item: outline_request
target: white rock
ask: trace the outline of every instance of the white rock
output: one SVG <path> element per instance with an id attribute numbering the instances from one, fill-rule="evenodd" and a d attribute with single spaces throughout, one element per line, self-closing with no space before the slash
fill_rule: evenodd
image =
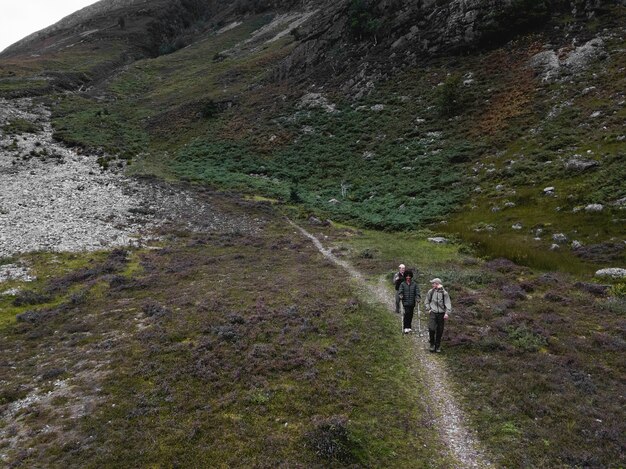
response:
<path id="1" fill-rule="evenodd" d="M 626 278 L 626 269 L 622 268 L 607 268 L 596 271 L 595 276 L 600 277 L 609 277 L 617 279 Z"/>
<path id="2" fill-rule="evenodd" d="M 585 207 L 585 211 L 590 212 L 600 212 L 603 210 L 604 206 L 601 204 L 590 204 Z"/>
<path id="3" fill-rule="evenodd" d="M 521 223 L 517 223 L 513 225 L 512 226 L 511 228 L 515 230 L 520 230 L 524 227 L 523 226 Z"/>
<path id="4" fill-rule="evenodd" d="M 562 233 L 556 233 L 552 235 L 552 239 L 556 242 L 561 243 L 567 242 L 568 239 L 566 235 Z"/>
<path id="5" fill-rule="evenodd" d="M 550 250 L 553 251 L 560 249 L 560 246 L 557 244 L 553 244 L 550 246 Z"/>
<path id="6" fill-rule="evenodd" d="M 580 249 L 578 248 L 582 247 L 582 243 L 577 240 L 573 240 L 571 244 L 572 249 Z"/>
<path id="7" fill-rule="evenodd" d="M 449 240 L 443 237 L 430 237 L 432 238 L 427 238 L 429 242 L 432 242 L 438 244 L 445 244 L 449 242 Z"/>
<path id="8" fill-rule="evenodd" d="M 546 195 L 550 195 L 554 193 L 555 189 L 555 187 L 551 186 L 543 189 L 543 193 Z"/>

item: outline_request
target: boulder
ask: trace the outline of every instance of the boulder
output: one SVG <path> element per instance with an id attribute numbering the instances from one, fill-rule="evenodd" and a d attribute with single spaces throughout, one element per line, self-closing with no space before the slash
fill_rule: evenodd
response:
<path id="1" fill-rule="evenodd" d="M 604 208 L 605 207 L 601 204 L 590 204 L 585 207 L 585 211 L 588 212 L 601 212 Z"/>
<path id="2" fill-rule="evenodd" d="M 600 296 L 606 294 L 609 287 L 608 285 L 604 285 L 592 283 L 584 282 L 576 282 L 573 286 L 579 289 L 585 291 L 594 295 Z"/>
<path id="3" fill-rule="evenodd" d="M 607 277 L 615 279 L 621 279 L 626 278 L 626 269 L 622 268 L 604 268 L 606 269 L 601 269 L 595 272 L 595 277 Z"/>
<path id="4" fill-rule="evenodd" d="M 573 73 L 578 73 L 586 69 L 594 61 L 606 58 L 607 56 L 603 39 L 599 38 L 594 38 L 570 52 L 563 62 L 563 66 L 569 71 Z"/>
<path id="5" fill-rule="evenodd" d="M 445 244 L 449 242 L 449 240 L 443 237 L 431 237 L 427 239 L 429 240 L 427 241 L 438 244 Z"/>
<path id="6" fill-rule="evenodd" d="M 578 155 L 573 155 L 565 164 L 565 168 L 570 171 L 576 171 L 578 172 L 587 170 L 594 167 L 597 167 L 599 163 L 597 161 L 589 159 L 585 159 Z"/>
<path id="7" fill-rule="evenodd" d="M 559 77 L 561 66 L 556 52 L 552 50 L 547 50 L 534 55 L 530 60 L 530 65 L 542 82 L 549 82 L 553 81 Z"/>

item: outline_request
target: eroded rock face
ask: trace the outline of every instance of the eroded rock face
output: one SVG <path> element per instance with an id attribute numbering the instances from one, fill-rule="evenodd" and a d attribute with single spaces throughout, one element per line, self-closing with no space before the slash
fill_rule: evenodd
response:
<path id="1" fill-rule="evenodd" d="M 346 78 L 343 89 L 351 94 L 363 94 L 367 92 L 367 84 L 385 76 L 396 68 L 414 64 L 428 56 L 452 53 L 505 42 L 516 34 L 536 28 L 560 12 L 572 14 L 571 6 L 565 3 L 556 5 L 549 11 L 527 11 L 506 0 L 473 0 L 438 2 L 432 0 L 412 1 L 399 1 L 385 0 L 375 3 L 375 8 L 365 14 L 385 24 L 384 30 L 373 33 L 368 39 L 355 32 L 351 19 L 353 3 L 348 0 L 341 0 L 320 5 L 316 3 L 317 13 L 298 26 L 295 35 L 301 42 L 277 67 L 274 74 L 276 79 L 283 79 L 297 75 L 308 74 L 321 77 L 338 76 L 355 68 L 355 60 L 359 60 L 358 73 Z M 605 54 L 603 39 L 596 38 L 576 48 L 561 58 L 555 50 L 546 50 L 533 58 L 532 65 L 544 75 L 546 80 L 553 80 L 565 71 L 574 73 Z M 582 20 L 591 17 L 606 2 L 585 0 L 576 4 L 574 16 Z M 365 69 L 364 76 L 358 76 Z"/>

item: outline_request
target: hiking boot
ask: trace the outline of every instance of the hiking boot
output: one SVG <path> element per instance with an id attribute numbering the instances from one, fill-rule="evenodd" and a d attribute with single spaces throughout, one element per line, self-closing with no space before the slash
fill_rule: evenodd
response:
<path id="1" fill-rule="evenodd" d="M 436 350 L 434 345 L 430 345 L 430 352 L 433 353 L 436 351 Z"/>
<path id="2" fill-rule="evenodd" d="M 438 348 L 434 351 L 437 353 L 441 353 L 442 352 L 441 348 Z"/>

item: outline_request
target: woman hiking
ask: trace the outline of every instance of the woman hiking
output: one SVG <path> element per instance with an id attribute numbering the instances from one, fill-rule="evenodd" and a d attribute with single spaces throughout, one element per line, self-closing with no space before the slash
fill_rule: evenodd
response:
<path id="1" fill-rule="evenodd" d="M 403 331 L 405 334 L 412 332 L 412 321 L 416 302 L 420 300 L 420 292 L 416 282 L 412 282 L 413 274 L 412 270 L 407 270 L 404 276 L 404 280 L 400 285 L 398 293 L 404 309 L 403 322 Z"/>

